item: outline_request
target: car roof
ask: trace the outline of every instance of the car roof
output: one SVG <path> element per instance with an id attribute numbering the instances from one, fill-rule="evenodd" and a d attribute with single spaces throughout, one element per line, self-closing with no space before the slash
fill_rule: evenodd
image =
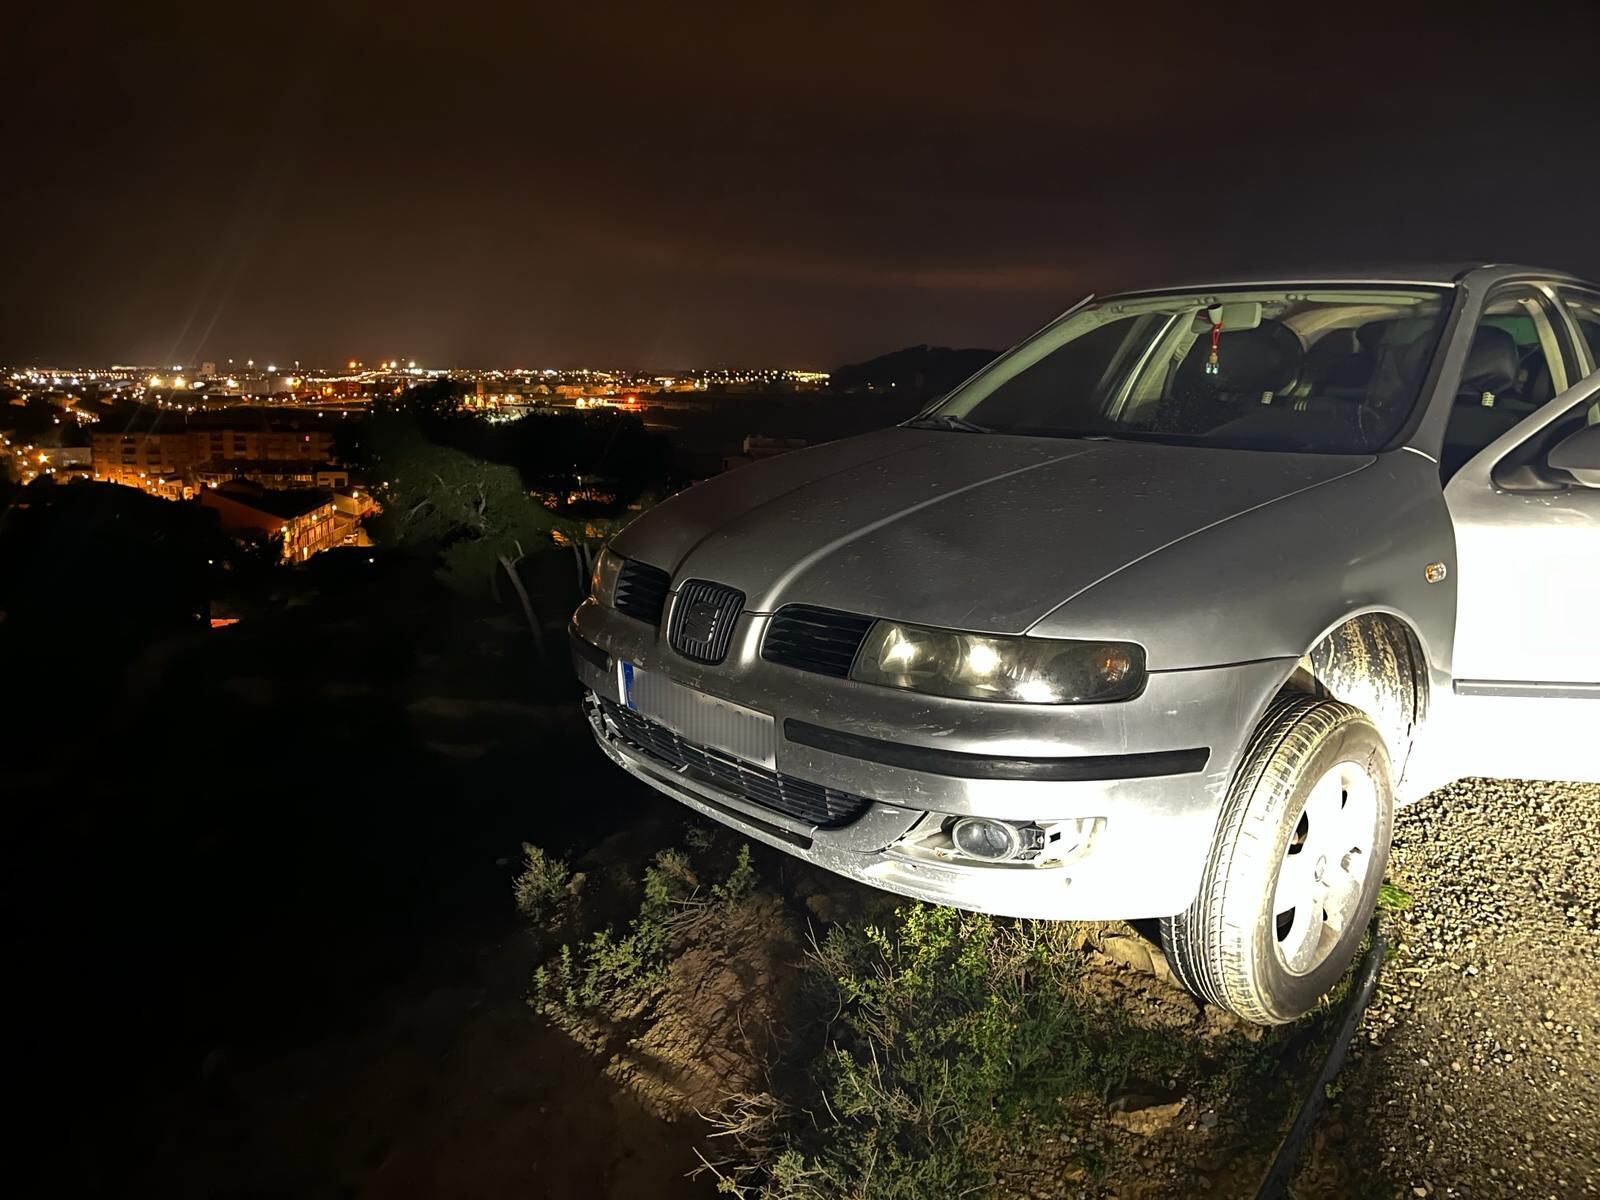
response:
<path id="1" fill-rule="evenodd" d="M 1475 283 L 1491 285 L 1503 279 L 1530 277 L 1578 283 L 1585 282 L 1568 272 L 1526 265 L 1475 261 L 1440 263 L 1409 263 L 1399 262 L 1364 266 L 1358 270 L 1347 266 L 1327 270 L 1257 271 L 1120 289 L 1101 298 L 1160 292 L 1181 292 L 1255 286 L 1354 284 L 1452 286 L 1465 282 L 1468 276 L 1476 276 Z"/>

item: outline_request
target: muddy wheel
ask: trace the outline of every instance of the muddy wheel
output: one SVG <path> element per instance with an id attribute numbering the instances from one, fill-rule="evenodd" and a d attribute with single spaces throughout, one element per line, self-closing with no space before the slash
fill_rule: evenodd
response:
<path id="1" fill-rule="evenodd" d="M 1195 994 L 1258 1024 L 1281 1024 L 1305 1014 L 1340 978 L 1348 966 L 1374 909 L 1390 845 L 1393 805 L 1390 761 L 1382 737 L 1367 716 L 1350 705 L 1286 691 L 1273 702 L 1245 750 L 1217 823 L 1198 895 L 1187 911 L 1161 922 L 1161 938 L 1173 972 Z"/>

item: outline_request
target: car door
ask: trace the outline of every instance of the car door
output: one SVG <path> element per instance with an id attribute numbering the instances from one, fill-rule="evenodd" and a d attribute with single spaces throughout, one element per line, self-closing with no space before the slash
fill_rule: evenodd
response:
<path id="1" fill-rule="evenodd" d="M 1524 405 L 1486 420 L 1467 393 L 1458 394 L 1445 444 L 1470 453 L 1446 482 L 1445 497 L 1456 535 L 1457 617 L 1453 659 L 1452 733 L 1461 773 L 1531 778 L 1600 780 L 1600 491 L 1547 464 L 1552 447 L 1584 425 L 1600 423 L 1600 370 L 1548 289 L 1523 286 L 1488 302 L 1483 323 L 1513 331 L 1519 352 L 1518 378 L 1506 386 Z M 1587 370 L 1587 377 L 1525 412 L 1529 389 L 1558 388 Z M 1486 408 L 1505 401 L 1485 392 L 1475 404 Z M 1487 444 L 1474 448 L 1469 438 L 1488 434 Z M 1524 345 L 1539 348 L 1522 358 Z"/>

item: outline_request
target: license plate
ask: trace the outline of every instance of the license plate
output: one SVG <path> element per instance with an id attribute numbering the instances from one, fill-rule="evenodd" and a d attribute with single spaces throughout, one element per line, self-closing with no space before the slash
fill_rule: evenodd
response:
<path id="1" fill-rule="evenodd" d="M 776 722 L 771 715 L 709 695 L 657 673 L 648 672 L 625 660 L 617 664 L 619 695 L 624 706 L 669 729 L 687 741 L 775 770 Z"/>

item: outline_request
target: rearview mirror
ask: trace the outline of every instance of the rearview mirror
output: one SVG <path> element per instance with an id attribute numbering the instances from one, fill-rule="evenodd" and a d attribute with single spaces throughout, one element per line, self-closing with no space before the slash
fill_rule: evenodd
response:
<path id="1" fill-rule="evenodd" d="M 1263 306 L 1259 301 L 1246 302 L 1231 302 L 1200 309 L 1193 323 L 1193 332 L 1203 333 L 1212 329 L 1212 322 L 1220 318 L 1224 332 L 1236 332 L 1255 329 L 1260 326 Z"/>
<path id="2" fill-rule="evenodd" d="M 1549 452 L 1546 463 L 1551 467 L 1571 474 L 1581 485 L 1600 489 L 1600 425 L 1586 425 L 1568 436 L 1554 446 Z"/>

